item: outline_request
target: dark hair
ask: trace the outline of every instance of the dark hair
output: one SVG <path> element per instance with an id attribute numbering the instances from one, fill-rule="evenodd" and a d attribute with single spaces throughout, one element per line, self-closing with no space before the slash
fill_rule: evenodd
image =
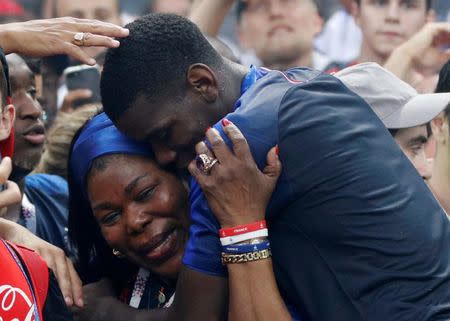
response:
<path id="1" fill-rule="evenodd" d="M 170 97 L 178 98 L 185 82 L 185 77 L 188 67 L 195 63 L 203 63 L 210 66 L 219 67 L 223 60 L 206 39 L 196 25 L 187 19 L 173 14 L 149 14 L 125 26 L 130 30 L 130 35 L 120 40 L 120 47 L 107 50 L 101 81 L 101 92 L 104 111 L 115 122 L 130 106 L 134 102 L 138 95 L 143 94 L 150 99 L 157 100 Z"/>
<path id="2" fill-rule="evenodd" d="M 433 0 L 426 0 L 426 9 L 427 11 L 431 9 L 432 1 Z M 359 5 L 360 5 L 361 0 L 353 0 Z"/>
<path id="3" fill-rule="evenodd" d="M 80 187 L 76 182 L 70 170 L 70 162 L 74 145 L 85 126 L 84 124 L 75 135 L 72 141 L 68 161 L 68 166 L 69 208 L 68 226 L 69 232 L 69 238 L 77 254 L 77 258 L 75 266 L 84 284 L 93 282 L 105 277 L 109 278 L 117 291 L 124 287 L 129 280 L 130 277 L 138 268 L 127 260 L 120 259 L 113 255 L 112 250 L 103 237 L 100 227 L 93 214 L 86 195 L 85 187 Z M 99 168 L 106 165 L 107 158 L 101 157 L 94 161 L 93 167 Z"/>
<path id="4" fill-rule="evenodd" d="M 441 93 L 450 92 L 450 59 L 441 69 L 439 73 L 439 78 L 438 83 L 435 90 L 435 93 Z M 447 117 L 450 113 L 450 102 L 445 109 L 444 112 Z"/>

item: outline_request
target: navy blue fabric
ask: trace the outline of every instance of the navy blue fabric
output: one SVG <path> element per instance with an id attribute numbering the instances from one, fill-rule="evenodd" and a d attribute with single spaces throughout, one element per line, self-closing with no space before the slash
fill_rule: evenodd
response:
<path id="1" fill-rule="evenodd" d="M 450 230 L 448 218 L 412 165 L 400 150 L 379 119 L 362 99 L 350 91 L 335 77 L 307 69 L 297 68 L 284 73 L 272 71 L 260 79 L 243 94 L 237 103 L 237 110 L 226 117 L 239 127 L 249 142 L 253 156 L 260 168 L 264 167 L 267 152 L 275 145 L 279 145 L 283 170 L 266 215 L 274 261 L 276 278 L 283 296 L 299 312 L 303 320 L 349 321 L 366 320 L 450 320 Z M 221 248 L 217 233 L 219 226 L 213 216 L 196 182 L 193 182 L 191 195 L 193 227 L 183 262 L 192 269 L 215 275 L 224 275 L 225 270 L 220 264 Z M 219 123 L 214 126 L 225 137 Z"/>
<path id="2" fill-rule="evenodd" d="M 70 162 L 70 169 L 72 172 L 72 176 L 77 182 L 78 185 L 82 190 L 85 185 L 86 176 L 91 166 L 93 160 L 101 156 L 120 153 L 133 154 L 151 157 L 154 155 L 149 148 L 144 144 L 139 143 L 128 138 L 117 129 L 105 113 L 100 113 L 88 122 L 79 136 L 74 145 Z"/>
<path id="3" fill-rule="evenodd" d="M 48 242 L 64 250 L 67 256 L 73 256 L 68 239 L 67 223 L 68 215 L 68 189 L 67 182 L 60 176 L 44 174 L 32 174 L 25 177 L 25 188 L 24 192 L 30 201 L 36 208 L 36 235 Z"/>

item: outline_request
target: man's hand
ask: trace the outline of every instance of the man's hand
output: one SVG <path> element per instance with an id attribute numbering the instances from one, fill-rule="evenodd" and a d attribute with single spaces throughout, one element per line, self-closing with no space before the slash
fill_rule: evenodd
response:
<path id="1" fill-rule="evenodd" d="M 5 189 L 0 192 L 0 208 L 2 208 L 15 204 L 19 203 L 21 200 L 21 194 L 17 184 L 13 182 L 8 180 L 10 174 L 12 170 L 12 163 L 10 157 L 6 157 L 1 160 L 0 167 L 0 186 L 3 185 Z"/>
<path id="2" fill-rule="evenodd" d="M 412 37 L 393 51 L 386 63 L 384 67 L 393 72 L 402 79 L 406 78 L 408 72 L 412 69 L 418 71 L 425 76 L 431 74 L 438 72 L 444 63 L 450 59 L 450 23 L 443 22 L 441 23 L 428 23 L 418 32 Z"/>
<path id="3" fill-rule="evenodd" d="M 102 22 L 96 20 L 80 19 L 65 17 L 61 18 L 28 21 L 28 22 L 13 23 L 0 25 L 0 45 L 6 53 L 15 53 L 38 57 L 49 56 L 59 54 L 66 54 L 84 63 L 91 65 L 95 65 L 95 60 L 82 50 L 81 46 L 88 47 L 92 46 L 109 47 L 118 47 L 120 43 L 112 38 L 117 38 L 126 37 L 130 31 L 110 23 Z M 74 41 L 74 37 L 76 33 L 85 33 L 82 43 Z"/>
<path id="4" fill-rule="evenodd" d="M 75 304 L 80 307 L 83 307 L 82 288 L 81 281 L 77 274 L 71 261 L 65 255 L 63 250 L 39 238 L 23 227 L 15 223 L 0 218 L 0 237 L 15 243 L 23 245 L 36 251 L 46 262 L 49 268 L 50 268 L 54 271 L 65 300 L 68 306 Z"/>
<path id="5" fill-rule="evenodd" d="M 432 68 L 439 70 L 443 64 L 450 59 L 450 23 L 428 23 L 416 34 L 404 44 L 404 49 L 406 53 L 412 56 L 414 65 L 417 69 Z"/>

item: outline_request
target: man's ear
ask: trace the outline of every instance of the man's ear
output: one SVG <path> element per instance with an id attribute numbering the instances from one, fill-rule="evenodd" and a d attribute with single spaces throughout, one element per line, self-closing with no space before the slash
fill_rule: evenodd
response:
<path id="1" fill-rule="evenodd" d="M 433 135 L 438 144 L 444 144 L 448 141 L 449 131 L 449 127 L 448 120 L 444 112 L 441 112 L 430 122 Z"/>
<path id="2" fill-rule="evenodd" d="M 316 11 L 314 19 L 315 28 L 314 33 L 315 36 L 319 35 L 322 32 L 324 24 L 324 21 L 322 17 L 319 13 L 320 12 Z"/>
<path id="3" fill-rule="evenodd" d="M 8 138 L 12 130 L 15 118 L 15 109 L 13 105 L 9 104 L 3 108 L 3 111 L 1 112 L 0 125 L 0 141 L 2 141 Z"/>
<path id="4" fill-rule="evenodd" d="M 251 43 L 251 39 L 249 39 L 248 34 L 248 32 L 246 32 L 246 26 L 245 18 L 241 16 L 240 20 L 237 25 L 237 36 L 241 47 L 247 50 L 251 50 L 252 45 Z"/>
<path id="5" fill-rule="evenodd" d="M 433 9 L 429 9 L 426 16 L 426 22 L 435 22 L 436 20 L 436 13 Z"/>
<path id="6" fill-rule="evenodd" d="M 191 89 L 199 94 L 209 103 L 215 102 L 219 95 L 219 88 L 217 78 L 214 72 L 211 68 L 204 64 L 197 63 L 190 66 L 187 73 L 187 80 L 188 84 Z"/>
<path id="7" fill-rule="evenodd" d="M 360 17 L 361 13 L 360 12 L 360 5 L 354 0 L 351 4 L 351 14 L 353 17 L 356 24 L 360 27 L 361 27 L 360 22 L 361 24 Z"/>

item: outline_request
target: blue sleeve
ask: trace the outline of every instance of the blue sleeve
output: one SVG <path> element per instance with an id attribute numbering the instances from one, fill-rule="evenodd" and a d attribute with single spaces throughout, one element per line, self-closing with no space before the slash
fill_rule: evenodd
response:
<path id="1" fill-rule="evenodd" d="M 193 269 L 210 275 L 223 276 L 227 275 L 226 267 L 221 264 L 221 246 L 218 234 L 220 226 L 214 215 L 208 206 L 207 201 L 197 182 L 193 178 L 191 186 L 190 200 L 191 208 L 191 224 L 189 241 L 186 247 L 183 262 L 187 266 Z M 242 131 L 248 142 L 257 165 L 261 168 L 265 165 L 267 151 L 276 144 L 277 134 L 276 117 L 278 101 L 272 104 L 269 102 L 260 108 L 256 108 L 252 110 L 247 109 L 239 109 L 225 117 L 231 121 Z M 229 147 L 231 147 L 231 142 L 225 134 L 219 121 L 214 127 L 220 134 Z M 255 120 L 257 120 L 258 126 L 254 126 Z"/>

